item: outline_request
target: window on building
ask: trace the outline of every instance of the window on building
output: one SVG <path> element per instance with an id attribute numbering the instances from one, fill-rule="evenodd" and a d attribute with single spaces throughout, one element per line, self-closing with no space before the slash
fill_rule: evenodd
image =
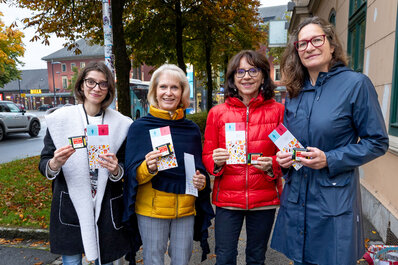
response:
<path id="1" fill-rule="evenodd" d="M 389 132 L 390 134 L 398 137 L 398 35 L 396 34 L 395 46 L 394 61 L 393 80 L 391 98 L 390 111 L 390 115 Z M 397 15 L 396 28 L 396 32 L 398 32 L 398 17 Z M 397 9 L 397 13 L 398 15 L 398 11 Z"/>
<path id="2" fill-rule="evenodd" d="M 62 76 L 62 88 L 65 89 L 68 87 L 68 80 L 67 76 Z"/>
<path id="3" fill-rule="evenodd" d="M 329 22 L 335 26 L 336 26 L 336 11 L 333 9 L 332 9 L 329 15 Z"/>
<path id="4" fill-rule="evenodd" d="M 61 64 L 61 66 L 62 72 L 66 72 L 67 68 L 66 69 L 66 64 L 62 63 L 64 64 Z"/>
<path id="5" fill-rule="evenodd" d="M 85 67 L 85 62 L 80 62 L 80 69 L 81 69 Z"/>
<path id="6" fill-rule="evenodd" d="M 355 71 L 362 72 L 363 68 L 364 56 L 365 36 L 366 26 L 366 0 L 350 0 L 350 6 L 348 31 L 348 53 L 350 57 L 350 67 L 354 69 Z"/>
<path id="7" fill-rule="evenodd" d="M 281 74 L 280 67 L 279 65 L 275 65 L 274 68 L 274 81 L 280 81 L 281 79 Z"/>
<path id="8" fill-rule="evenodd" d="M 72 72 L 75 67 L 76 69 L 76 64 L 75 63 L 71 63 L 71 70 Z"/>

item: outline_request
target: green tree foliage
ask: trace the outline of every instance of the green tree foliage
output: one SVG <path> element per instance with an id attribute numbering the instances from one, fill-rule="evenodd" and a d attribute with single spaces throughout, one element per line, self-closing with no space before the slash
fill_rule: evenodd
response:
<path id="1" fill-rule="evenodd" d="M 158 66 L 166 62 L 178 64 L 185 72 L 187 62 L 193 64 L 199 76 L 204 76 L 208 93 L 207 106 L 209 110 L 212 106 L 213 78 L 217 75 L 212 71 L 226 68 L 227 61 L 233 54 L 242 49 L 253 49 L 263 37 L 258 27 L 259 21 L 257 14 L 257 9 L 260 1 L 246 0 L 237 1 L 229 0 L 206 0 L 202 1 L 190 0 L 150 0 L 148 1 L 137 1 L 130 6 L 128 13 L 133 15 L 126 28 L 126 36 L 131 46 L 134 62 L 137 66 L 143 63 L 154 66 Z"/>
<path id="2" fill-rule="evenodd" d="M 191 24 L 190 29 L 193 33 L 193 41 L 189 43 L 192 48 L 192 57 L 199 75 L 206 76 L 207 98 L 207 110 L 210 110 L 213 104 L 213 88 L 214 90 L 213 80 L 219 72 L 224 70 L 225 74 L 228 61 L 234 54 L 243 49 L 255 49 L 264 38 L 264 34 L 259 28 L 259 19 L 257 9 L 259 5 L 259 1 L 245 0 L 238 1 L 228 0 L 204 0 L 202 3 L 202 8 L 196 13 L 194 18 L 196 22 Z M 203 21 L 202 24 L 197 22 Z"/>
<path id="3" fill-rule="evenodd" d="M 17 68 L 17 64 L 23 64 L 17 58 L 24 55 L 25 49 L 22 41 L 23 33 L 18 30 L 14 30 L 12 26 L 8 27 L 4 24 L 0 18 L 0 87 L 2 87 L 6 84 L 13 80 L 20 78 L 20 72 Z M 4 15 L 0 11 L 0 17 Z"/>
<path id="4" fill-rule="evenodd" d="M 212 97 L 214 70 L 225 69 L 229 59 L 233 54 L 242 49 L 250 49 L 255 47 L 263 36 L 258 26 L 259 22 L 257 11 L 260 2 L 256 0 L 206 0 L 202 1 L 190 0 L 120 0 L 112 2 L 112 23 L 114 43 L 115 64 L 118 86 L 119 110 L 126 115 L 130 115 L 129 77 L 131 57 L 136 67 L 143 64 L 158 66 L 166 62 L 178 64 L 185 72 L 187 63 L 194 64 L 200 74 L 205 74 L 206 84 L 208 91 L 208 110 L 212 105 Z M 60 37 L 69 39 L 68 47 L 79 51 L 74 43 L 79 38 L 92 38 L 95 43 L 102 44 L 103 35 L 102 28 L 102 1 L 52 0 L 13 0 L 21 7 L 26 7 L 36 11 L 36 15 L 24 21 L 28 27 L 35 26 L 37 35 L 33 39 L 48 44 L 49 34 L 53 33 Z"/>

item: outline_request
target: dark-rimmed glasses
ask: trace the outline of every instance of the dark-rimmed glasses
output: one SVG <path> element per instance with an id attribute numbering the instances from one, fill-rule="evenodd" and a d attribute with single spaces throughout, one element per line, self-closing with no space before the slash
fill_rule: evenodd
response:
<path id="1" fill-rule="evenodd" d="M 308 40 L 302 40 L 294 42 L 295 47 L 297 51 L 304 51 L 307 49 L 309 41 L 315 47 L 319 47 L 323 45 L 325 43 L 325 39 L 326 35 L 324 34 L 322 35 L 314 36 L 314 37 Z"/>
<path id="2" fill-rule="evenodd" d="M 242 78 L 246 75 L 246 71 L 248 73 L 250 77 L 254 77 L 258 76 L 258 75 L 260 71 L 260 69 L 256 68 L 251 68 L 247 70 L 243 69 L 237 69 L 235 73 L 236 77 L 238 78 Z"/>
<path id="3" fill-rule="evenodd" d="M 100 82 L 99 83 L 92 79 L 88 78 L 89 79 L 84 79 L 85 84 L 88 88 L 93 89 L 98 85 L 98 86 L 100 90 L 104 90 L 108 89 L 109 85 L 108 82 L 104 81 Z"/>

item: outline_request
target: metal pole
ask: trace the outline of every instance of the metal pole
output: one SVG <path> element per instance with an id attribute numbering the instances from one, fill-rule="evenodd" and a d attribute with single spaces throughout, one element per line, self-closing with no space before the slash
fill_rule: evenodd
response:
<path id="1" fill-rule="evenodd" d="M 113 61 L 113 56 L 112 52 L 113 46 L 113 38 L 111 14 L 112 10 L 111 9 L 111 0 L 102 0 L 103 23 L 104 41 L 104 51 L 105 63 L 107 66 L 111 71 L 115 79 L 115 71 Z M 115 98 L 112 103 L 110 107 L 113 109 L 116 109 L 116 107 L 117 91 L 115 91 Z"/>
<path id="2" fill-rule="evenodd" d="M 54 106 L 53 107 L 57 106 L 56 105 L 56 91 L 55 86 L 54 71 L 53 64 L 53 60 L 51 60 L 52 73 L 53 85 L 54 102 Z"/>

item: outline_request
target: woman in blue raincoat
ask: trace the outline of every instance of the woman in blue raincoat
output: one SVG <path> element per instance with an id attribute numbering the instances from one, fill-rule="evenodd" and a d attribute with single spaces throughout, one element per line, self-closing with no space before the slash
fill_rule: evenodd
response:
<path id="1" fill-rule="evenodd" d="M 276 159 L 284 170 L 285 186 L 281 198 L 281 205 L 275 226 L 271 247 L 283 253 L 297 264 L 338 265 L 353 265 L 365 252 L 362 229 L 361 199 L 358 167 L 384 154 L 388 148 L 388 137 L 375 89 L 368 77 L 346 67 L 347 61 L 342 46 L 332 25 L 317 17 L 311 17 L 303 21 L 292 34 L 282 60 L 281 67 L 284 81 L 290 97 L 286 100 L 284 123 L 287 128 L 308 151 L 301 154 L 309 159 L 301 158 L 302 169 L 296 170 L 292 167 L 292 154 L 279 152 Z"/>

